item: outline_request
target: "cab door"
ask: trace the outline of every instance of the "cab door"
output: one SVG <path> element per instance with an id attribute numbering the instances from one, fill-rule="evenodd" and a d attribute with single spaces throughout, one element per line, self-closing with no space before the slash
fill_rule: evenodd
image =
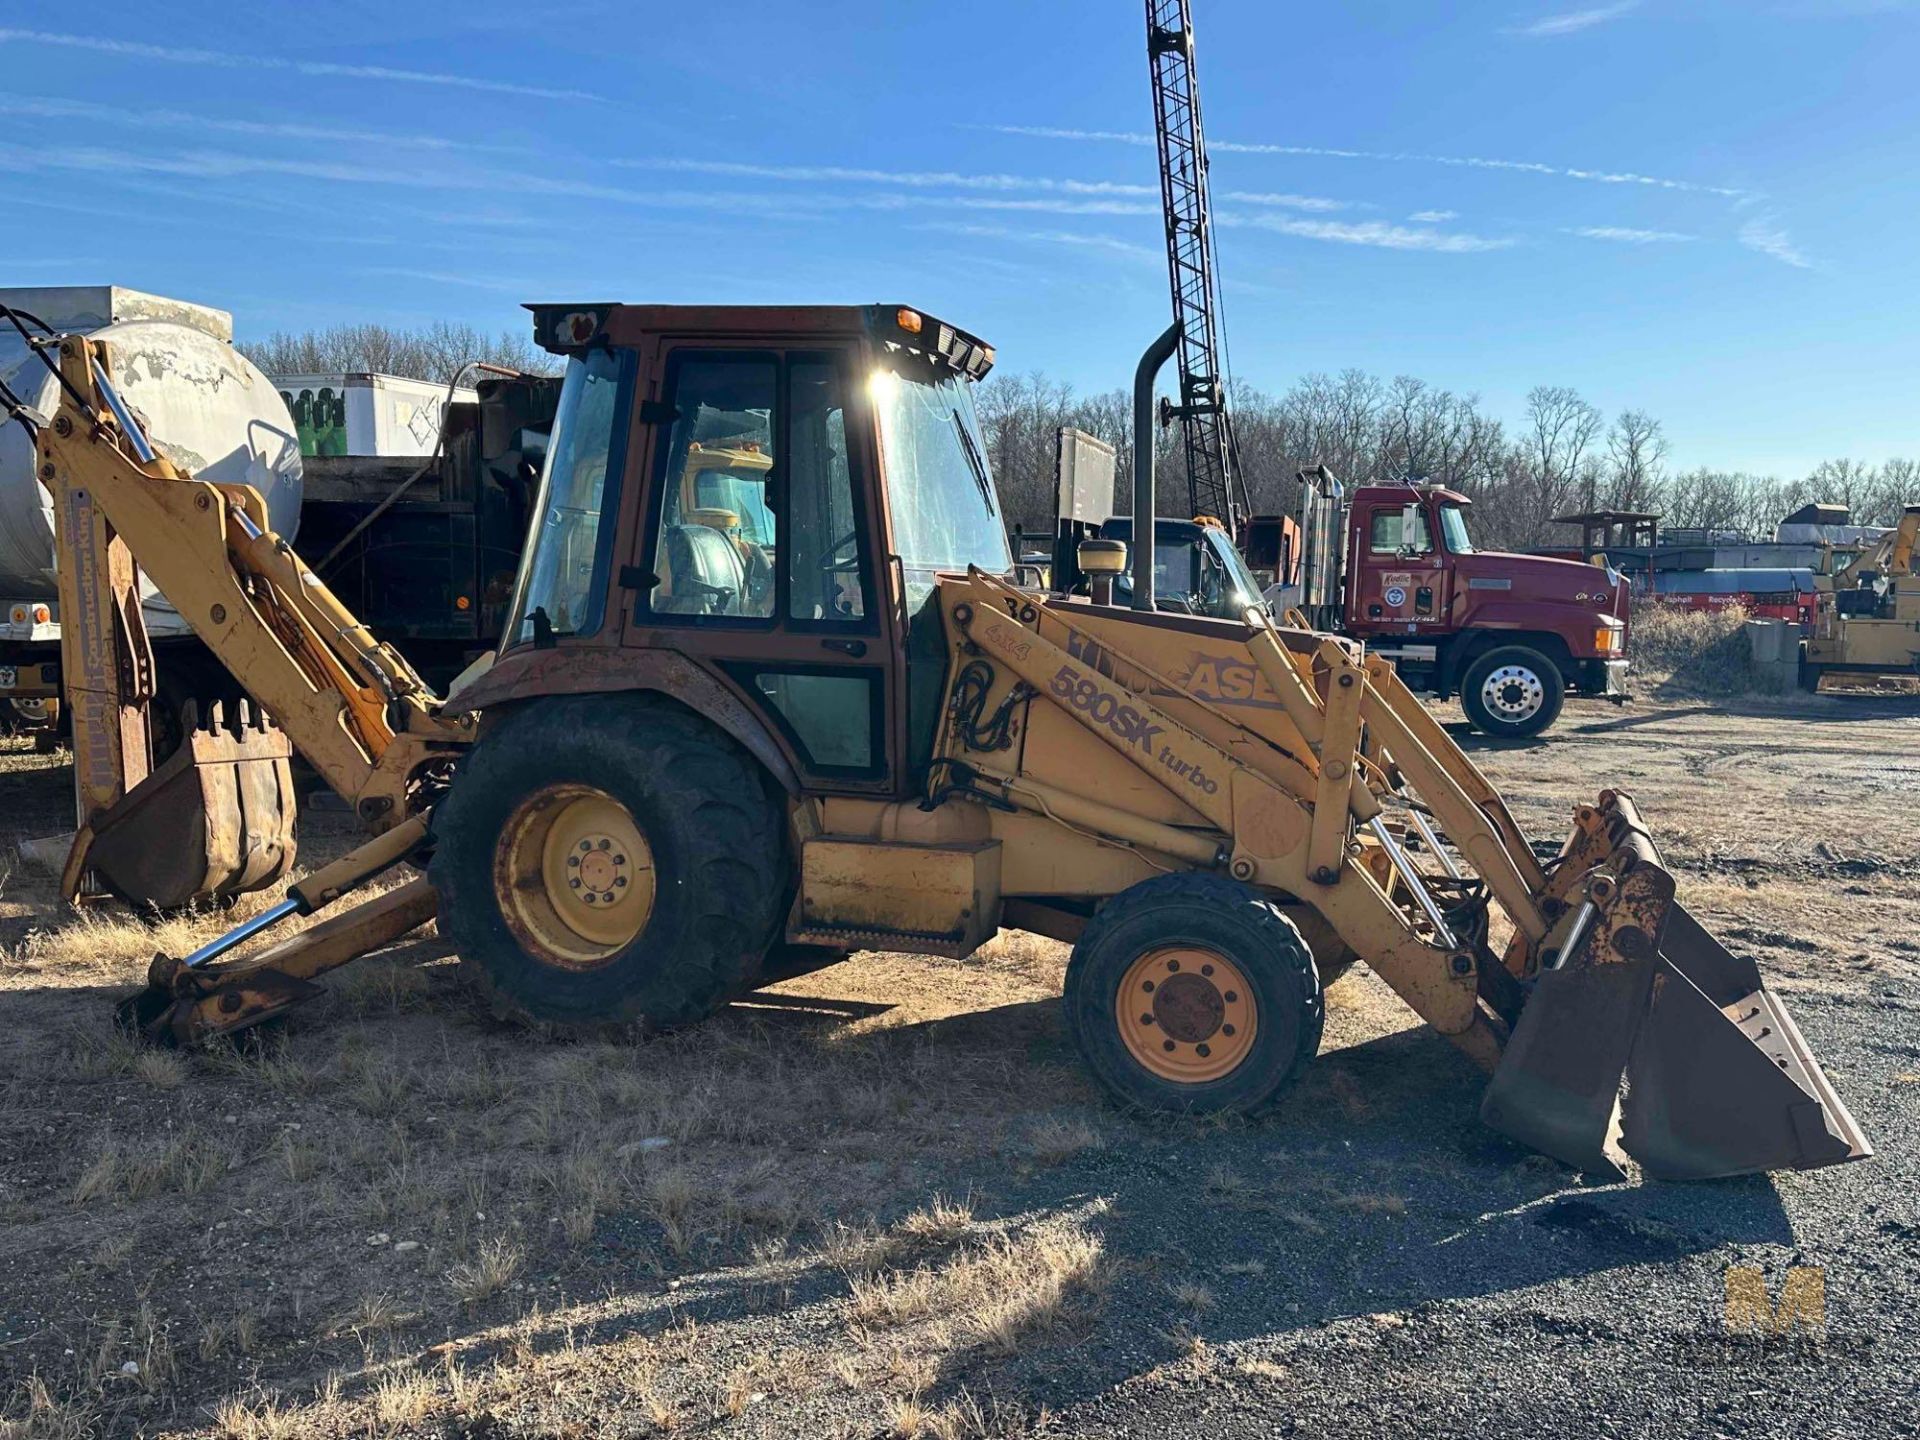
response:
<path id="1" fill-rule="evenodd" d="M 1372 502 L 1352 529 L 1354 552 L 1351 572 L 1355 580 L 1349 602 L 1349 621 L 1364 631 L 1379 634 L 1416 634 L 1443 626 L 1447 618 L 1446 560 L 1436 544 L 1430 513 L 1425 505 L 1388 499 Z"/>
<path id="2" fill-rule="evenodd" d="M 892 792 L 900 764 L 889 743 L 895 677 L 890 673 L 891 619 L 880 600 L 883 569 L 874 539 L 870 424 L 856 386 L 852 347 L 746 349 L 667 341 L 662 358 L 660 395 L 640 415 L 653 433 L 645 516 L 629 572 L 636 597 L 626 643 L 675 649 L 706 668 L 762 715 L 797 771 L 816 789 L 852 793 Z"/>

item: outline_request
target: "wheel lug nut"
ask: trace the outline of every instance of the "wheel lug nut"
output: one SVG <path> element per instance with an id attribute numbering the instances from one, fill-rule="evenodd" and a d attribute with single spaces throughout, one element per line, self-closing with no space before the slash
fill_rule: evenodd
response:
<path id="1" fill-rule="evenodd" d="M 1226 991 L 1223 997 L 1226 1003 L 1236 1003 L 1238 999 L 1237 993 L 1232 991 Z"/>
<path id="2" fill-rule="evenodd" d="M 1177 972 L 1180 968 L 1180 963 L 1176 960 L 1168 960 L 1167 967 L 1170 972 Z"/>
<path id="3" fill-rule="evenodd" d="M 1144 1025 L 1151 1025 L 1155 1023 L 1154 1016 L 1150 1013 L 1144 1013 L 1141 1017 L 1141 1023 Z"/>
<path id="4" fill-rule="evenodd" d="M 1222 1025 L 1222 1033 L 1231 1038 L 1236 1032 L 1234 1025 L 1230 1023 Z"/>
<path id="5" fill-rule="evenodd" d="M 613 863 L 617 866 L 626 864 L 626 857 L 623 855 L 615 855 Z"/>
<path id="6" fill-rule="evenodd" d="M 578 856 L 570 856 L 568 862 L 569 868 L 578 868 L 580 861 Z"/>
<path id="7" fill-rule="evenodd" d="M 570 888 L 577 890 L 581 888 L 581 882 L 578 878 L 574 878 L 569 881 Z"/>
<path id="8" fill-rule="evenodd" d="M 580 843 L 578 847 L 583 853 L 591 849 L 591 842 L 583 839 Z"/>
<path id="9" fill-rule="evenodd" d="M 1209 964 L 1201 966 L 1201 975 L 1210 977 L 1214 972 L 1214 967 Z"/>
<path id="10" fill-rule="evenodd" d="M 619 887 L 625 887 L 628 883 L 627 878 L 623 876 L 615 877 L 615 885 Z"/>
<path id="11" fill-rule="evenodd" d="M 1206 1043 L 1201 1043 L 1196 1046 L 1197 1054 L 1202 1058 L 1206 1058 L 1210 1056 L 1210 1048 Z"/>
<path id="12" fill-rule="evenodd" d="M 1168 1040 L 1163 1043 L 1163 1049 L 1168 1052 L 1174 1051 L 1176 1047 L 1175 1041 Z"/>

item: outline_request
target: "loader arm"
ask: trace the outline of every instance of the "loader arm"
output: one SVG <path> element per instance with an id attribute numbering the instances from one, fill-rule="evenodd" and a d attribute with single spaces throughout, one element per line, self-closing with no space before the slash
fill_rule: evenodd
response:
<path id="1" fill-rule="evenodd" d="M 1397 879 L 1383 882 L 1368 864 L 1364 847 L 1349 843 L 1349 816 L 1378 827 L 1382 803 L 1359 777 L 1360 719 L 1368 704 L 1369 675 L 1351 646 L 1323 638 L 1310 659 L 1326 680 L 1324 697 L 1308 682 L 1297 700 L 1315 716 L 1321 752 L 1289 753 L 1201 702 L 1160 700 L 1182 692 L 1133 654 L 1113 654 L 1105 670 L 1075 658 L 1090 648 L 1067 619 L 1071 607 L 1034 604 L 1034 597 L 976 570 L 948 595 L 949 614 L 958 632 L 1202 817 L 1232 877 L 1268 890 L 1309 897 L 1336 931 L 1415 1011 L 1487 1069 L 1498 1062 L 1501 1037 L 1491 1017 L 1478 1006 L 1476 956 L 1458 945 L 1435 910 L 1414 898 L 1426 892 L 1418 875 L 1401 861 Z M 1488 828 L 1450 800 L 1442 801 L 1465 833 Z M 1294 656 L 1283 650 L 1277 661 L 1296 675 Z M 1216 741 L 1201 731 L 1220 727 L 1229 732 Z M 1411 905 L 1396 903 L 1394 890 L 1406 892 Z"/>
<path id="2" fill-rule="evenodd" d="M 941 585 L 956 671 L 983 661 L 998 672 L 989 691 L 1053 708 L 1150 781 L 1163 797 L 1151 806 L 1099 765 L 1029 718 L 1024 742 L 979 749 L 951 711 L 936 743 L 929 803 L 957 791 L 1036 815 L 1146 859 L 1156 869 L 1220 870 L 1283 905 L 1307 905 L 1421 1017 L 1492 1075 L 1480 1112 L 1492 1126 L 1593 1174 L 1622 1174 L 1612 1135 L 1653 1175 L 1692 1178 L 1859 1159 L 1872 1149 L 1759 972 L 1715 942 L 1676 901 L 1674 883 L 1629 797 L 1611 790 L 1576 810 L 1573 831 L 1557 860 L 1544 866 L 1494 788 L 1384 663 L 1348 640 L 1279 628 L 1251 612 L 1242 636 L 1029 593 L 976 570 Z M 1233 703 L 1202 693 L 1239 654 L 1267 689 L 1236 681 Z M 1487 914 L 1496 907 L 1512 931 L 1503 957 L 1494 954 Z"/>

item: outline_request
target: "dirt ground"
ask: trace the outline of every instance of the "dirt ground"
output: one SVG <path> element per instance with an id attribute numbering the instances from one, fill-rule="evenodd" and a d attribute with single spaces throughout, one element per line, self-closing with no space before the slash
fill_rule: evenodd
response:
<path id="1" fill-rule="evenodd" d="M 874 954 L 746 999 L 695 1032 L 639 1044 L 543 1040 L 481 1019 L 431 938 L 351 968 L 257 1053 L 144 1053 L 113 1035 L 107 1014 L 157 948 L 178 952 L 222 925 L 214 916 L 157 926 L 64 913 L 46 876 L 14 863 L 0 896 L 0 1436 L 865 1436 L 1671 1433 L 1910 1434 L 1920 1272 L 1920 828 L 1920 704 L 1807 700 L 1573 705 L 1554 732 L 1521 748 L 1471 747 L 1536 839 L 1560 838 L 1570 805 L 1611 784 L 1636 795 L 1695 913 L 1734 948 L 1758 957 L 1881 1153 L 1859 1166 L 1700 1185 L 1592 1184 L 1478 1126 L 1479 1076 L 1363 971 L 1334 986 L 1322 1057 L 1272 1115 L 1254 1124 L 1131 1119 L 1108 1106 L 1080 1070 L 1057 1017 L 1063 947 L 1010 933 L 964 963 Z M 1729 1266 L 1759 1266 L 1777 1298 L 1790 1267 L 1824 1267 L 1825 1335 L 1771 1344 L 1728 1341 L 1722 1326 Z M 58 829 L 69 802 L 69 771 L 16 740 L 0 752 L 0 843 Z M 304 853 L 322 859 L 350 840 L 343 817 L 309 814 Z"/>

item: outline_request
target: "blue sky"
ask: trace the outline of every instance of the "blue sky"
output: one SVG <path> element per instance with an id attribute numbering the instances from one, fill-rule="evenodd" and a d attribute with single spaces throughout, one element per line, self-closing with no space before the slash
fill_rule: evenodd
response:
<path id="1" fill-rule="evenodd" d="M 1141 9 L 1134 2 L 652 5 L 359 0 L 337 5 L 107 5 L 84 13 L 44 0 L 12 0 L 0 29 L 0 283 L 122 283 L 228 307 L 243 335 L 362 319 L 519 327 L 522 299 L 780 302 L 911 301 L 989 337 L 1012 369 L 1041 368 L 1086 390 L 1117 387 L 1168 314 Z M 1920 454 L 1920 4 L 1895 0 L 1547 0 L 1349 5 L 1194 0 L 1229 344 L 1237 376 L 1279 390 L 1303 372 L 1356 366 L 1478 392 L 1498 414 L 1517 420 L 1530 384 L 1572 384 L 1607 411 L 1643 407 L 1664 419 L 1678 461 L 1793 474 L 1830 455 Z"/>

